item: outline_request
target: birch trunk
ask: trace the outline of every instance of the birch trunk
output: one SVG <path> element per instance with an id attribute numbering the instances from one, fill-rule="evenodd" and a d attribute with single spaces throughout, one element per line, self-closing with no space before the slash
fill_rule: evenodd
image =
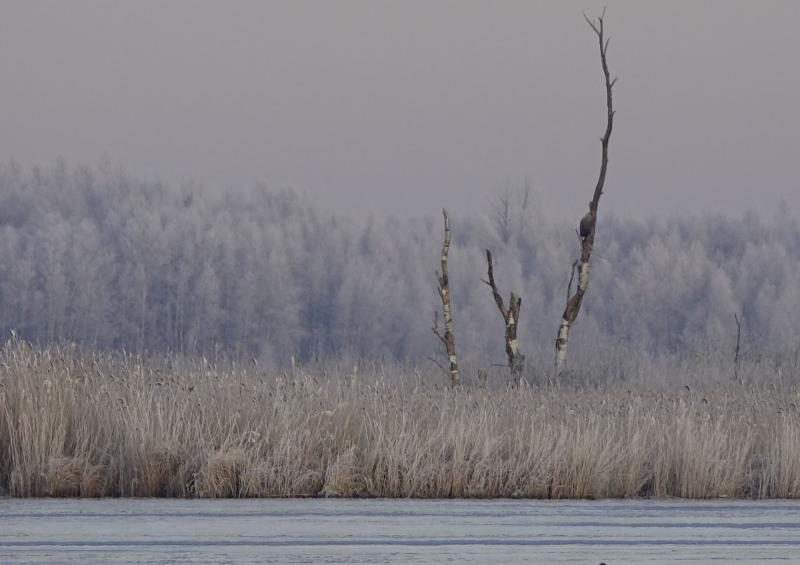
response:
<path id="1" fill-rule="evenodd" d="M 440 331 L 438 323 L 438 312 L 434 317 L 432 332 L 443 342 L 447 353 L 449 365 L 448 372 L 451 386 L 456 387 L 460 382 L 455 342 L 450 289 L 449 284 L 448 265 L 449 253 L 451 242 L 451 231 L 448 213 L 445 208 L 443 212 L 444 226 L 444 240 L 441 255 L 441 270 L 437 275 L 439 284 L 438 291 L 441 299 L 444 325 L 444 334 Z"/>
<path id="2" fill-rule="evenodd" d="M 566 368 L 567 352 L 570 330 L 579 314 L 583 299 L 589 284 L 589 268 L 594 242 L 599 201 L 603 191 L 608 163 L 608 149 L 610 136 L 612 131 L 614 114 L 612 96 L 612 89 L 617 79 L 611 79 L 606 56 L 609 43 L 604 36 L 604 11 L 596 23 L 585 18 L 598 38 L 602 68 L 605 80 L 607 111 L 607 126 L 601 141 L 602 145 L 601 168 L 591 202 L 589 204 L 589 212 L 582 218 L 579 228 L 579 236 L 581 240 L 581 257 L 577 263 L 578 273 L 578 284 L 574 295 L 570 296 L 574 270 L 574 265 L 568 288 L 568 298 L 559 328 L 556 341 L 555 371 L 557 376 Z"/>

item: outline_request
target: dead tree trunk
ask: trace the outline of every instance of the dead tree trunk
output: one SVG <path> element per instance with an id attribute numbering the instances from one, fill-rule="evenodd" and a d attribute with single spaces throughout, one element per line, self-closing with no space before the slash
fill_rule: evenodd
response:
<path id="1" fill-rule="evenodd" d="M 604 18 L 605 10 L 597 21 L 586 20 L 598 38 L 601 62 L 605 82 L 607 109 L 607 124 L 605 132 L 601 139 L 602 151 L 600 172 L 588 212 L 580 221 L 579 232 L 581 243 L 581 256 L 577 263 L 578 275 L 578 282 L 575 293 L 568 298 L 559 329 L 556 341 L 556 353 L 555 364 L 556 376 L 566 367 L 567 351 L 569 332 L 579 313 L 583 299 L 589 284 L 589 267 L 594 241 L 596 227 L 598 204 L 603 191 L 608 163 L 608 147 L 613 125 L 614 112 L 612 100 L 612 90 L 617 78 L 611 79 L 606 57 L 609 42 L 604 35 Z"/>
<path id="2" fill-rule="evenodd" d="M 525 358 L 519 350 L 519 345 L 517 335 L 521 305 L 521 298 L 512 291 L 509 298 L 509 304 L 507 309 L 495 282 L 491 250 L 486 249 L 486 254 L 488 269 L 488 280 L 483 280 L 491 289 L 496 304 L 505 323 L 505 347 L 513 383 L 518 384 L 524 373 L 524 366 Z"/>
<path id="3" fill-rule="evenodd" d="M 441 299 L 444 325 L 444 333 L 441 332 L 439 325 L 438 310 L 434 315 L 432 330 L 445 346 L 449 362 L 449 368 L 448 372 L 451 386 L 456 387 L 460 383 L 453 326 L 451 295 L 449 286 L 448 267 L 448 259 L 451 242 L 451 234 L 449 218 L 447 210 L 443 208 L 444 228 L 444 240 L 441 255 L 441 272 L 437 271 L 438 291 Z"/>

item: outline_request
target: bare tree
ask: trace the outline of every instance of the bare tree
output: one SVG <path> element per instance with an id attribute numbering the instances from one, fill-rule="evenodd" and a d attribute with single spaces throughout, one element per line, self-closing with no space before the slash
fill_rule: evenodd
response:
<path id="1" fill-rule="evenodd" d="M 444 333 L 441 332 L 439 325 L 438 310 L 434 315 L 432 330 L 445 346 L 449 362 L 448 372 L 451 386 L 457 386 L 460 381 L 458 368 L 453 325 L 451 298 L 448 273 L 448 260 L 451 241 L 451 233 L 449 217 L 447 210 L 443 208 L 444 230 L 444 239 L 441 256 L 441 271 L 436 273 L 439 285 L 438 290 L 441 299 L 444 325 Z"/>
<path id="2" fill-rule="evenodd" d="M 522 185 L 518 187 L 508 187 L 496 193 L 490 202 L 490 211 L 487 216 L 493 224 L 498 238 L 503 245 L 508 245 L 514 237 L 521 235 L 529 219 L 528 217 L 534 200 L 531 180 L 526 176 L 523 180 Z"/>
<path id="3" fill-rule="evenodd" d="M 513 222 L 512 217 L 512 211 L 511 196 L 509 192 L 503 191 L 495 196 L 492 202 L 492 217 L 498 237 L 503 244 L 507 245 L 511 239 Z"/>
<path id="4" fill-rule="evenodd" d="M 488 280 L 483 280 L 491 289 L 496 304 L 505 323 L 505 347 L 512 379 L 517 384 L 524 373 L 524 365 L 525 357 L 520 353 L 517 335 L 521 305 L 521 299 L 512 290 L 510 294 L 508 307 L 505 306 L 503 299 L 496 285 L 494 276 L 493 261 L 491 251 L 487 249 L 486 253 L 488 276 Z"/>
<path id="5" fill-rule="evenodd" d="M 607 61 L 607 53 L 609 42 L 604 35 L 604 11 L 596 22 L 584 17 L 598 39 L 602 69 L 605 81 L 607 109 L 607 127 L 601 140 L 602 146 L 602 154 L 600 171 L 588 212 L 580 221 L 578 233 L 581 241 L 581 256 L 577 263 L 578 275 L 578 283 L 575 293 L 568 298 L 557 336 L 555 365 L 556 375 L 565 369 L 568 341 L 570 328 L 577 318 L 589 283 L 589 267 L 595 236 L 598 205 L 604 186 L 608 163 L 608 147 L 613 125 L 614 113 L 612 99 L 612 90 L 617 78 L 611 79 Z"/>

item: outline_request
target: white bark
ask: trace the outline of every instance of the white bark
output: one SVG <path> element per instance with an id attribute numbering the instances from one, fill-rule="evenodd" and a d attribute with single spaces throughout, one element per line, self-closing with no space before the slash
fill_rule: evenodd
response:
<path id="1" fill-rule="evenodd" d="M 568 337 L 570 326 L 570 322 L 566 319 L 562 318 L 561 324 L 559 328 L 556 344 L 556 374 L 561 373 L 566 367 L 566 360 L 568 341 Z"/>
<path id="2" fill-rule="evenodd" d="M 451 243 L 451 234 L 449 218 L 447 210 L 443 210 L 444 226 L 444 239 L 441 256 L 441 272 L 438 276 L 439 286 L 438 290 L 442 303 L 442 309 L 444 321 L 444 335 L 439 331 L 438 316 L 434 316 L 433 327 L 433 332 L 442 342 L 446 348 L 449 364 L 448 372 L 451 386 L 457 386 L 460 382 L 455 343 L 452 311 L 449 288 L 448 263 L 449 252 Z"/>

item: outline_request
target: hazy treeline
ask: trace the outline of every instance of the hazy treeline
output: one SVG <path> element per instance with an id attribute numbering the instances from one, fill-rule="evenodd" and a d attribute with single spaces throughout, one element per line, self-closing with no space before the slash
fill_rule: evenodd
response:
<path id="1" fill-rule="evenodd" d="M 64 165 L 26 170 L 14 163 L 0 167 L 0 328 L 33 342 L 74 341 L 91 347 L 247 356 L 284 363 L 293 355 L 300 360 L 358 357 L 391 360 L 421 359 L 439 350 L 429 325 L 437 303 L 435 275 L 442 231 L 437 209 L 428 218 L 403 221 L 335 216 L 290 191 L 213 189 L 190 183 L 175 186 L 127 174 L 108 166 L 71 168 Z M 707 216 L 683 219 L 617 220 L 605 209 L 596 241 L 591 288 L 574 333 L 574 355 L 597 350 L 633 350 L 657 355 L 732 350 L 736 332 L 734 312 L 742 318 L 745 355 L 793 354 L 800 345 L 800 227 L 790 216 L 778 214 L 767 223 L 751 213 L 742 219 Z M 579 251 L 574 225 L 551 220 L 535 200 L 516 193 L 488 204 L 485 216 L 465 217 L 452 207 L 454 245 L 451 254 L 451 278 L 458 345 L 463 356 L 486 363 L 503 362 L 503 324 L 488 288 L 479 281 L 485 274 L 484 247 L 494 250 L 498 284 L 505 295 L 512 288 L 523 296 L 520 336 L 523 350 L 531 358 L 549 358 L 565 297 L 570 264 Z"/>

